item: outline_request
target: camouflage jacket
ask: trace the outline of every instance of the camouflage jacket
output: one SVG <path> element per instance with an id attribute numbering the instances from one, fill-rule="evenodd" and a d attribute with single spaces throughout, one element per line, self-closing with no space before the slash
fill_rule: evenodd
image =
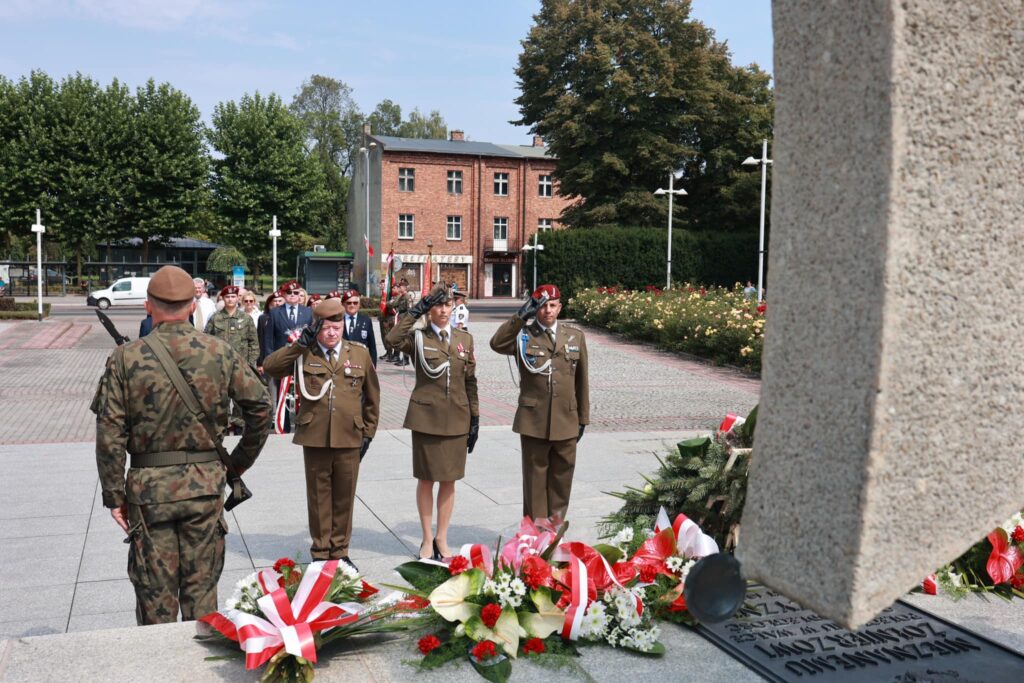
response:
<path id="1" fill-rule="evenodd" d="M 169 451 L 207 451 L 216 447 L 203 425 L 190 413 L 154 354 L 143 339 L 118 347 L 108 359 L 105 372 L 100 379 L 91 409 L 97 416 L 96 457 L 104 505 L 110 509 L 126 503 L 153 504 L 221 494 L 225 483 L 225 469 L 220 461 L 158 467 L 131 468 L 125 477 L 126 453 L 141 454 Z M 236 469 L 245 470 L 256 460 L 269 432 L 271 411 L 267 389 L 252 369 L 225 341 L 199 333 L 187 322 L 163 322 L 149 334 L 160 336 L 212 421 L 223 431 L 227 428 L 230 400 L 239 406 L 246 428 L 231 457 Z"/>
<path id="2" fill-rule="evenodd" d="M 244 359 L 250 364 L 255 366 L 259 355 L 259 344 L 255 326 L 252 321 L 251 317 L 238 307 L 233 315 L 224 310 L 217 311 L 207 322 L 204 332 L 224 340 Z"/>
<path id="3" fill-rule="evenodd" d="M 389 308 L 397 313 L 398 316 L 403 316 L 407 314 L 410 307 L 410 298 L 408 293 L 401 295 L 396 295 L 388 304 Z"/>

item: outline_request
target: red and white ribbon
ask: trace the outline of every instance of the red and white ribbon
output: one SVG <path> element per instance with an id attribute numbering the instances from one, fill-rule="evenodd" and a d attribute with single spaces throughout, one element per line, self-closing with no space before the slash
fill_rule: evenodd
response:
<path id="1" fill-rule="evenodd" d="M 569 562 L 571 582 L 571 591 L 570 604 L 566 611 L 561 636 L 567 640 L 577 640 L 587 608 L 590 602 L 588 591 L 589 578 L 586 564 L 581 557 L 571 556 Z"/>
<path id="2" fill-rule="evenodd" d="M 287 414 L 287 401 L 289 393 L 293 380 L 293 376 L 289 375 L 280 380 L 279 385 L 277 403 L 275 411 L 275 434 L 285 434 L 285 418 Z"/>
<path id="3" fill-rule="evenodd" d="M 643 601 L 631 591 L 623 586 L 607 561 L 601 554 L 589 545 L 579 542 L 571 542 L 560 545 L 553 554 L 553 560 L 569 562 L 570 602 L 567 610 L 562 632 L 563 637 L 572 640 L 577 638 L 582 619 L 590 603 L 600 598 L 600 592 L 610 584 L 614 584 L 630 596 L 637 614 L 642 616 L 644 608 Z M 595 588 L 592 599 L 590 588 L 592 584 Z"/>
<path id="4" fill-rule="evenodd" d="M 488 576 L 492 576 L 493 572 L 493 564 L 491 551 L 487 546 L 480 544 L 464 544 L 460 550 L 459 555 L 469 560 L 470 566 L 474 568 L 482 567 Z"/>
<path id="5" fill-rule="evenodd" d="M 339 604 L 322 601 L 330 587 L 338 565 L 338 559 L 324 562 L 314 562 L 307 567 L 293 599 L 289 601 L 285 589 L 277 587 L 276 572 L 261 571 L 256 580 L 266 594 L 258 599 L 257 603 L 265 618 L 236 610 L 229 610 L 223 614 L 214 613 L 201 619 L 229 638 L 237 641 L 246 655 L 246 669 L 258 668 L 283 649 L 291 655 L 316 663 L 315 633 L 356 621 L 361 606 L 353 603 Z"/>
<path id="6" fill-rule="evenodd" d="M 699 526 L 681 512 L 671 524 L 676 540 L 676 546 L 680 556 L 692 559 L 697 559 L 720 552 L 716 541 L 710 536 L 702 532 Z M 654 529 L 656 535 L 670 526 L 669 519 L 663 506 L 659 511 Z"/>
<path id="7" fill-rule="evenodd" d="M 732 413 L 728 413 L 720 425 L 718 431 L 721 433 L 727 433 L 733 428 L 741 425 L 745 423 L 745 418 L 740 417 Z"/>

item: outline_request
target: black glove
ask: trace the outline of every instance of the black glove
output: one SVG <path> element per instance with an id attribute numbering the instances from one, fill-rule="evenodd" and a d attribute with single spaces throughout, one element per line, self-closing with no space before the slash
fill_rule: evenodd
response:
<path id="1" fill-rule="evenodd" d="M 470 428 L 467 439 L 468 452 L 472 453 L 479 436 L 479 416 L 470 416 Z"/>
<path id="2" fill-rule="evenodd" d="M 585 424 L 580 424 L 579 426 L 579 430 L 577 438 L 577 442 L 581 439 L 584 434 L 584 433 L 586 426 Z"/>
<path id="3" fill-rule="evenodd" d="M 410 308 L 410 313 L 414 318 L 418 319 L 434 306 L 445 301 L 445 294 L 441 291 L 437 291 L 429 294 L 421 298 L 415 305 Z"/>
<path id="4" fill-rule="evenodd" d="M 371 443 L 372 439 L 368 437 L 364 437 L 362 441 L 362 447 L 361 445 L 359 456 L 361 462 L 364 457 Z"/>
<path id="5" fill-rule="evenodd" d="M 543 294 L 540 298 L 535 298 L 531 297 L 519 310 L 517 313 L 517 317 L 522 320 L 525 321 L 535 316 L 537 312 L 545 303 L 549 298 L 547 294 Z"/>
<path id="6" fill-rule="evenodd" d="M 302 347 L 309 348 L 315 343 L 319 332 L 323 324 L 323 318 L 317 318 L 312 324 L 304 328 L 296 343 Z"/>

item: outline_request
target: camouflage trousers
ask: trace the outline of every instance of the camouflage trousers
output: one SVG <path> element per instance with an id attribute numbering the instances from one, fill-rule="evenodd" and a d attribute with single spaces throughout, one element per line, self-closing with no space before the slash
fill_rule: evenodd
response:
<path id="1" fill-rule="evenodd" d="M 129 541 L 128 574 L 136 592 L 136 615 L 138 625 L 176 622 L 180 606 L 182 621 L 192 620 L 217 610 L 217 586 L 224 564 L 225 538 L 228 528 L 223 516 L 223 500 L 221 496 L 205 496 L 176 502 L 142 505 L 129 504 Z"/>

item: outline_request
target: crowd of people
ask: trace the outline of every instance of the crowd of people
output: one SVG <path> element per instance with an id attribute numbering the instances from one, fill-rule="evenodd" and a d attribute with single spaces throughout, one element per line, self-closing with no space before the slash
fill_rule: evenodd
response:
<path id="1" fill-rule="evenodd" d="M 129 538 L 128 572 L 136 591 L 138 624 L 194 619 L 216 609 L 216 584 L 223 563 L 225 524 L 223 489 L 227 480 L 240 492 L 241 475 L 252 466 L 271 431 L 294 432 L 293 442 L 303 447 L 311 558 L 315 560 L 338 559 L 356 567 L 349 555 L 358 472 L 377 430 L 381 405 L 376 338 L 371 318 L 360 312 L 363 300 L 358 290 L 308 296 L 294 279 L 266 298 L 260 311 L 255 294 L 230 285 L 211 301 L 201 279 L 192 280 L 181 268 L 166 266 L 151 278 L 146 305 L 150 330 L 137 341 L 120 346 L 110 357 L 91 408 L 97 414 L 97 461 L 105 505 Z M 405 280 L 398 281 L 379 318 L 384 361 L 414 366 L 415 380 L 403 426 L 412 431 L 412 474 L 417 480 L 415 502 L 422 529 L 418 558 L 446 561 L 454 555 L 447 539 L 455 502 L 455 482 L 464 477 L 466 461 L 479 437 L 480 415 L 476 375 L 477 353 L 463 291 L 441 282 L 415 302 Z M 587 353 L 583 329 L 558 320 L 562 299 L 557 285 L 544 285 L 491 337 L 491 350 L 515 358 L 520 374 L 520 395 L 513 427 L 522 442 L 523 514 L 536 518 L 564 518 L 569 502 L 578 443 L 590 418 Z M 224 451 L 220 438 L 230 429 L 243 435 L 232 453 Z M 188 409 L 192 391 L 203 409 Z"/>

